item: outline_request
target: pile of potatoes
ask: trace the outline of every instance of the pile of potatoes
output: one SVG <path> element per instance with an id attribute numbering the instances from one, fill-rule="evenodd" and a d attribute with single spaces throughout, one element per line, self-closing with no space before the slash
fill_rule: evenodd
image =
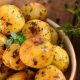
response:
<path id="1" fill-rule="evenodd" d="M 0 6 L 0 80 L 36 80 L 66 80 L 64 73 L 67 69 L 69 65 L 69 58 L 68 54 L 65 49 L 58 45 L 59 38 L 58 34 L 55 29 L 46 22 L 46 20 L 48 16 L 48 12 L 46 8 L 42 5 L 38 3 L 34 2 L 35 3 L 31 3 L 23 5 L 20 10 L 18 7 L 17 7 L 13 5 L 8 4 L 6 5 Z M 11 32 L 12 32 L 16 33 L 21 32 L 25 35 L 28 36 L 28 39 L 23 42 L 24 43 L 20 45 L 20 44 L 13 43 L 6 47 L 6 48 L 4 47 L 6 43 L 10 36 Z"/>

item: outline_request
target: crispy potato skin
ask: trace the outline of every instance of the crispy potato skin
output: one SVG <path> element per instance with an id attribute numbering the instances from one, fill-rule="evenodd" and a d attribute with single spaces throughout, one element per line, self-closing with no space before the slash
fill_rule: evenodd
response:
<path id="1" fill-rule="evenodd" d="M 25 68 L 25 66 L 21 61 L 19 57 L 19 53 L 20 45 L 18 44 L 10 44 L 12 45 L 8 46 L 6 50 L 5 49 L 2 59 L 3 57 L 3 63 L 8 67 L 15 70 L 21 70 Z"/>
<path id="2" fill-rule="evenodd" d="M 59 68 L 62 72 L 65 72 L 67 69 L 69 65 L 69 57 L 67 52 L 62 48 L 60 46 L 54 45 L 53 48 L 53 59 L 52 64 Z"/>
<path id="3" fill-rule="evenodd" d="M 46 19 L 48 16 L 48 12 L 46 8 L 42 5 L 38 3 L 34 2 L 36 3 L 32 2 L 34 3 L 30 3 L 26 5 L 23 5 L 21 8 L 22 11 L 24 16 L 25 16 L 26 21 L 34 19 L 45 20 L 46 20 Z"/>
<path id="4" fill-rule="evenodd" d="M 0 6 L 0 32 L 4 33 L 4 34 L 8 35 L 12 32 L 18 33 L 17 32 L 21 31 L 21 30 L 23 27 L 25 23 L 25 20 L 23 16 L 20 11 L 20 9 L 13 5 L 2 5 L 4 6 Z"/>
<path id="5" fill-rule="evenodd" d="M 62 72 L 56 67 L 52 65 L 50 65 L 46 67 L 39 70 L 35 76 L 35 80 L 66 80 L 66 79 Z"/>
<path id="6" fill-rule="evenodd" d="M 47 39 L 47 40 L 51 41 L 51 37 L 50 28 L 49 27 L 51 26 L 47 25 L 49 24 L 43 21 L 39 20 L 34 19 L 36 20 L 31 20 L 27 22 L 23 28 L 22 32 L 30 38 L 38 36 L 40 36 Z"/>
<path id="7" fill-rule="evenodd" d="M 16 73 L 7 78 L 7 80 L 30 80 L 28 77 L 27 73 L 23 71 Z"/>
<path id="8" fill-rule="evenodd" d="M 8 39 L 4 34 L 0 33 L 0 46 L 4 46 L 4 45 L 7 41 Z"/>
<path id="9" fill-rule="evenodd" d="M 32 38 L 27 40 L 22 44 L 22 46 L 20 48 L 20 53 L 19 51 L 21 61 L 26 65 L 33 68 L 42 68 L 50 64 L 51 64 L 53 58 L 52 51 L 52 44 L 51 43 L 47 41 L 42 39 L 43 38 Z"/>

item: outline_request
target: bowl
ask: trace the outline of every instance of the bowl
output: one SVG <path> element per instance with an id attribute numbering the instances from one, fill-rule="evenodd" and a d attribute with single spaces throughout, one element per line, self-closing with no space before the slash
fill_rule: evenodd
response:
<path id="1" fill-rule="evenodd" d="M 67 37 L 64 32 L 61 30 L 56 29 L 59 27 L 61 27 L 53 21 L 49 19 L 47 19 L 47 21 L 51 26 L 55 28 L 55 29 L 59 34 L 60 38 L 64 40 L 65 47 L 67 51 L 70 58 L 70 64 L 68 69 L 66 73 L 65 74 L 65 75 L 67 79 L 68 80 L 76 80 L 76 72 L 77 68 L 76 57 L 74 49 L 72 44 L 69 38 L 68 39 L 68 35 Z"/>

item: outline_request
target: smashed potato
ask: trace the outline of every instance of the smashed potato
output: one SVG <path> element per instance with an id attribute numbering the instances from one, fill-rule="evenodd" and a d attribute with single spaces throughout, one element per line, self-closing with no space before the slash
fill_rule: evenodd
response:
<path id="1" fill-rule="evenodd" d="M 46 20 L 46 19 L 48 16 L 48 12 L 46 8 L 42 5 L 38 3 L 34 2 L 32 3 L 26 4 L 21 7 L 22 12 L 25 17 L 26 21 L 34 19 L 45 20 Z"/>
<path id="2" fill-rule="evenodd" d="M 12 32 L 18 33 L 17 32 L 21 31 L 21 30 L 23 27 L 25 23 L 25 20 L 23 16 L 20 11 L 20 9 L 13 5 L 2 5 L 4 6 L 0 6 L 0 32 L 4 33 L 4 34 L 8 35 Z"/>
<path id="3" fill-rule="evenodd" d="M 42 39 L 43 38 L 32 38 L 27 40 L 22 44 L 22 46 L 20 48 L 20 53 L 19 51 L 21 61 L 26 65 L 33 68 L 42 68 L 50 64 L 51 64 L 53 58 L 52 51 L 52 44 L 51 43 L 47 41 Z"/>
<path id="4" fill-rule="evenodd" d="M 6 66 L 12 69 L 17 70 L 21 70 L 25 68 L 25 66 L 21 61 L 19 57 L 19 53 L 20 45 L 18 44 L 10 44 L 12 45 L 8 46 L 4 52 L 3 57 L 3 62 L 5 65 Z"/>

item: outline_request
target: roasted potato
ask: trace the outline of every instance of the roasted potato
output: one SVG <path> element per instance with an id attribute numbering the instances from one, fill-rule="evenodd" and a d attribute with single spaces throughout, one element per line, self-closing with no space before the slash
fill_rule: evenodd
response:
<path id="1" fill-rule="evenodd" d="M 66 80 L 66 79 L 62 72 L 56 67 L 52 65 L 50 65 L 46 67 L 39 70 L 35 76 L 35 80 Z"/>
<path id="2" fill-rule="evenodd" d="M 6 79 L 9 74 L 9 68 L 5 66 L 3 65 L 5 64 L 0 64 L 0 80 L 2 80 Z"/>
<path id="3" fill-rule="evenodd" d="M 6 36 L 0 33 L 0 46 L 4 46 L 4 45 L 7 41 L 8 40 Z"/>
<path id="4" fill-rule="evenodd" d="M 53 48 L 53 59 L 52 64 L 59 68 L 62 72 L 65 72 L 67 69 L 69 65 L 69 57 L 67 52 L 62 48 L 60 46 L 54 45 Z"/>
<path id="5" fill-rule="evenodd" d="M 2 60 L 3 52 L 4 52 L 3 47 L 0 46 L 0 66 L 3 62 Z"/>
<path id="6" fill-rule="evenodd" d="M 50 28 L 49 24 L 43 21 L 39 20 L 31 20 L 27 22 L 23 28 L 22 32 L 30 38 L 37 36 L 40 36 L 47 39 L 47 40 L 51 41 L 51 35 L 50 30 L 49 26 Z"/>
<path id="7" fill-rule="evenodd" d="M 50 27 L 51 37 L 51 43 L 54 45 L 58 43 L 58 34 L 54 28 L 52 27 Z"/>
<path id="8" fill-rule="evenodd" d="M 35 38 L 37 37 L 33 38 L 32 38 L 25 41 L 20 48 L 20 53 L 19 51 L 21 61 L 26 65 L 33 68 L 42 68 L 50 64 L 51 64 L 53 58 L 52 51 L 52 44 L 49 42 L 39 37 L 40 38 Z"/>
<path id="9" fill-rule="evenodd" d="M 26 4 L 21 7 L 22 12 L 25 17 L 26 21 L 34 19 L 45 20 L 46 20 L 46 19 L 48 16 L 48 12 L 46 8 L 41 4 L 34 2 L 32 3 Z"/>
<path id="10" fill-rule="evenodd" d="M 20 45 L 18 44 L 10 44 L 12 45 L 8 46 L 6 50 L 5 49 L 2 59 L 3 57 L 3 63 L 8 67 L 15 70 L 21 70 L 25 68 L 25 66 L 21 61 L 19 57 L 19 53 Z"/>
<path id="11" fill-rule="evenodd" d="M 20 9 L 13 5 L 2 5 L 4 6 L 0 6 L 0 32 L 4 33 L 4 34 L 8 35 L 12 32 L 18 33 L 17 32 L 21 31 L 21 30 L 23 27 L 25 23 L 25 20 L 23 16 L 20 11 Z"/>
<path id="12" fill-rule="evenodd" d="M 30 80 L 32 79 L 28 78 L 28 76 L 26 72 L 22 71 L 17 73 L 16 73 L 7 78 L 6 80 Z"/>

